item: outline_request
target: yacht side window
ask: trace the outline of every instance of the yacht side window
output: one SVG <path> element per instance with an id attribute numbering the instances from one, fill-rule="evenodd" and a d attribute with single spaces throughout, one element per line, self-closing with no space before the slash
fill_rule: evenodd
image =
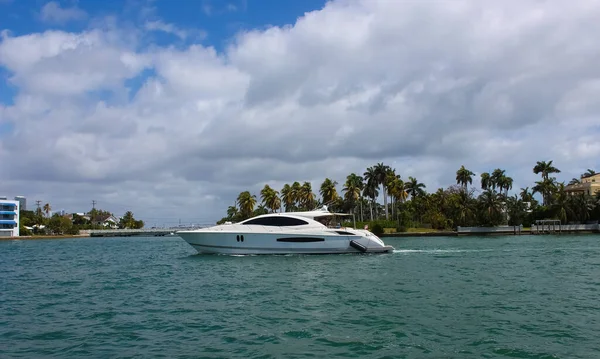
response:
<path id="1" fill-rule="evenodd" d="M 307 222 L 296 218 L 281 216 L 269 216 L 271 217 L 266 217 L 251 219 L 240 224 L 247 225 L 253 225 L 274 226 L 292 226 L 305 225 L 309 223 Z"/>

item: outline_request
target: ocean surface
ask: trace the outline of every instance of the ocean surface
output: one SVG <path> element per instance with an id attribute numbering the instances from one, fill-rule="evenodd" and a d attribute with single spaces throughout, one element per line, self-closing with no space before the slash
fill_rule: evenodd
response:
<path id="1" fill-rule="evenodd" d="M 430 358 L 600 358 L 600 235 L 529 236 L 384 239 L 397 249 L 393 254 L 250 256 L 199 255 L 178 237 L 124 238 L 79 238 L 75 239 L 0 241 L 0 358 Z"/>

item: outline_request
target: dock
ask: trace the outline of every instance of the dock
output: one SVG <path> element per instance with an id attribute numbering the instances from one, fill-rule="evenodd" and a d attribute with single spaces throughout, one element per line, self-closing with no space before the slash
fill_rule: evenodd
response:
<path id="1" fill-rule="evenodd" d="M 457 235 L 524 235 L 528 234 L 535 235 L 551 234 L 572 233 L 600 233 L 600 226 L 598 223 L 588 224 L 561 224 L 559 220 L 538 220 L 527 229 L 522 226 L 508 226 L 486 227 L 457 227 Z"/>

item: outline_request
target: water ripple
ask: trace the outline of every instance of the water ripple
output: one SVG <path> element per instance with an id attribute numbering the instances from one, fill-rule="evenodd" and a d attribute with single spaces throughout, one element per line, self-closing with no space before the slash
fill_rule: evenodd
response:
<path id="1" fill-rule="evenodd" d="M 201 357 L 290 358 L 354 357 L 359 358 L 597 358 L 600 352 L 596 334 L 600 331 L 600 306 L 597 299 L 600 288 L 600 250 L 595 236 L 561 236 L 560 241 L 543 236 L 482 238 L 417 238 L 388 240 L 398 250 L 388 255 L 290 256 L 236 256 L 198 255 L 182 241 L 175 238 L 145 238 L 71 239 L 56 241 L 0 241 L 0 357 L 107 358 L 196 358 Z"/>

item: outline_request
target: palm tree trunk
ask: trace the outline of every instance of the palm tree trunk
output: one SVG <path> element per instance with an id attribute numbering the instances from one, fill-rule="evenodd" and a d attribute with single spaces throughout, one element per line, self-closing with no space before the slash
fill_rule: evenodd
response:
<path id="1" fill-rule="evenodd" d="M 382 185 L 384 201 L 384 205 L 385 213 L 386 220 L 389 219 L 388 213 L 387 198 L 386 190 L 385 185 Z"/>
<path id="2" fill-rule="evenodd" d="M 363 214 L 362 197 L 360 197 L 360 219 L 362 223 L 363 220 Z"/>
<path id="3" fill-rule="evenodd" d="M 369 202 L 370 212 L 370 216 L 372 222 L 373 220 L 373 201 L 372 198 Z"/>

